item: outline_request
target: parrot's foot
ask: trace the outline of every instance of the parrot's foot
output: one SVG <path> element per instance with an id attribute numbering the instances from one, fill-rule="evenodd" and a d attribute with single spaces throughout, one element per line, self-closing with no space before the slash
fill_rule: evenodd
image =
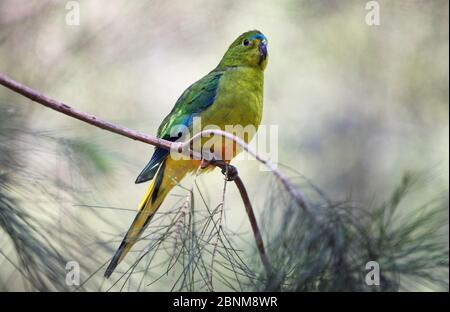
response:
<path id="1" fill-rule="evenodd" d="M 237 168 L 232 165 L 221 160 L 213 159 L 203 163 L 202 161 L 202 169 L 208 167 L 206 166 L 211 165 L 216 166 L 221 168 L 221 171 L 227 181 L 234 181 L 238 176 L 238 172 Z"/>
<path id="2" fill-rule="evenodd" d="M 234 181 L 238 176 L 238 172 L 237 168 L 232 165 L 228 164 L 226 164 L 222 169 L 221 171 L 227 181 Z"/>

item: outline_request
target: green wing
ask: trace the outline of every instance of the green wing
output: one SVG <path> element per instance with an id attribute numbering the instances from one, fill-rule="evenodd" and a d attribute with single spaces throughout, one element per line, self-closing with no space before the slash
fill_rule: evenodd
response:
<path id="1" fill-rule="evenodd" d="M 160 126 L 157 133 L 158 137 L 168 139 L 170 138 L 170 131 L 173 126 L 178 125 L 190 126 L 192 123 L 192 118 L 200 113 L 214 103 L 215 97 L 221 75 L 222 77 L 222 72 L 212 72 L 207 75 L 186 89 L 177 101 L 173 109 L 163 121 Z"/>
<path id="2" fill-rule="evenodd" d="M 194 117 L 199 114 L 214 103 L 220 79 L 223 73 L 213 71 L 186 89 L 177 101 L 171 112 L 165 118 L 158 129 L 157 136 L 167 140 L 174 141 L 180 138 L 180 136 L 172 137 L 170 134 L 172 127 L 179 125 L 183 125 L 187 127 L 191 126 Z M 136 179 L 136 183 L 141 183 L 152 179 L 156 173 L 157 170 L 169 153 L 169 151 L 161 148 L 156 148 L 150 161 Z"/>

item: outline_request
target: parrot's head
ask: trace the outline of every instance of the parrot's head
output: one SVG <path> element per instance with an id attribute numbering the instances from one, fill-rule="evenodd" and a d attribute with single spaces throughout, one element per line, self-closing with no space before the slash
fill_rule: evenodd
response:
<path id="1" fill-rule="evenodd" d="M 229 47 L 222 59 L 219 66 L 245 66 L 256 67 L 264 70 L 267 64 L 268 58 L 267 44 L 267 39 L 259 30 L 254 30 L 243 33 Z"/>

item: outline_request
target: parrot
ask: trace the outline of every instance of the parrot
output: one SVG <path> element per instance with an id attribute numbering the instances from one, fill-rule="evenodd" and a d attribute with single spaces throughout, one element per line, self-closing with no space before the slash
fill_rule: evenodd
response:
<path id="1" fill-rule="evenodd" d="M 214 125 L 225 131 L 226 125 L 254 126 L 257 130 L 261 122 L 263 109 L 264 72 L 268 61 L 268 41 L 264 34 L 258 30 L 252 30 L 244 33 L 235 39 L 227 50 L 216 68 L 186 89 L 181 95 L 170 112 L 162 122 L 157 131 L 157 137 L 171 141 L 179 140 L 181 135 L 174 135 L 172 129 L 178 125 L 191 126 L 195 117 L 201 118 L 202 125 Z M 194 159 L 176 159 L 170 155 L 170 150 L 156 147 L 149 162 L 138 176 L 135 184 L 150 181 L 147 190 L 139 205 L 137 214 L 104 273 L 105 278 L 109 278 L 119 264 L 138 240 L 170 191 L 188 174 L 195 173 L 199 169 L 200 160 Z M 252 138 L 251 133 L 242 138 L 247 144 Z"/>

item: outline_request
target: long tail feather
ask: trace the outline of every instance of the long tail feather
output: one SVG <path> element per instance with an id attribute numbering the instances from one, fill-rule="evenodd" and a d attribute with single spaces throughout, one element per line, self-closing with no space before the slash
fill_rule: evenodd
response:
<path id="1" fill-rule="evenodd" d="M 162 190 L 161 187 L 164 175 L 165 162 L 163 162 L 157 172 L 142 200 L 139 206 L 139 211 L 119 247 L 113 257 L 104 274 L 105 278 L 109 278 L 117 266 L 123 259 L 130 250 L 132 246 L 136 243 L 162 202 L 168 190 Z"/>

